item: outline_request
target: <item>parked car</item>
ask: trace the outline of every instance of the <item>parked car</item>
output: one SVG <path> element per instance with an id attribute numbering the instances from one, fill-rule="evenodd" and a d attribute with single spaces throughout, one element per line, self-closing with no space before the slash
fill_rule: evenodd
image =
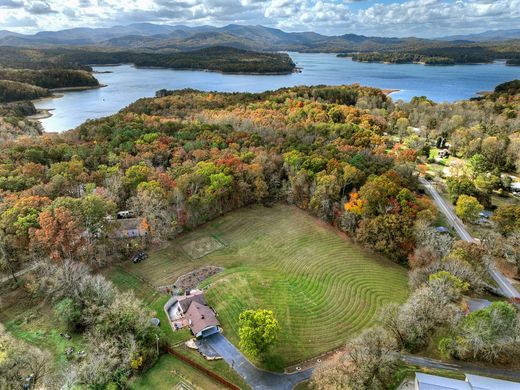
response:
<path id="1" fill-rule="evenodd" d="M 147 253 L 143 252 L 140 252 L 133 256 L 132 261 L 133 263 L 137 263 L 143 260 L 144 260 L 148 257 Z"/>

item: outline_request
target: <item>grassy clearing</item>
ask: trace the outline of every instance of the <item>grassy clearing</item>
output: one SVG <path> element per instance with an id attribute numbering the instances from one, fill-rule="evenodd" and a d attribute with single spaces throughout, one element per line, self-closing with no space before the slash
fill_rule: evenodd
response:
<path id="1" fill-rule="evenodd" d="M 147 389 L 162 390 L 171 390 L 176 388 L 175 386 L 181 383 L 186 384 L 189 388 L 209 390 L 218 390 L 226 388 L 205 375 L 201 375 L 199 371 L 188 365 L 180 360 L 168 355 L 163 355 L 154 366 L 143 375 L 138 378 L 130 385 L 130 389 L 135 390 L 143 390 Z"/>
<path id="2" fill-rule="evenodd" d="M 8 331 L 15 337 L 43 350 L 48 351 L 51 355 L 53 364 L 55 368 L 65 368 L 69 363 L 64 351 L 69 347 L 73 347 L 75 352 L 82 350 L 88 350 L 81 336 L 68 331 L 62 322 L 54 314 L 52 305 L 43 305 L 38 302 L 33 301 L 29 295 L 22 289 L 18 289 L 2 296 L 0 304 L 0 320 Z M 71 337 L 69 341 L 59 334 L 69 333 Z"/>
<path id="3" fill-rule="evenodd" d="M 280 369 L 340 346 L 363 329 L 372 325 L 381 306 L 390 301 L 403 302 L 408 294 L 406 270 L 398 265 L 367 252 L 336 234 L 333 229 L 298 209 L 278 205 L 272 208 L 257 206 L 235 211 L 175 240 L 167 248 L 150 254 L 150 258 L 139 264 L 126 263 L 123 270 L 157 286 L 174 283 L 179 276 L 205 265 L 223 266 L 226 270 L 202 283 L 207 289 L 206 296 L 210 304 L 216 309 L 225 332 L 232 342 L 238 344 L 237 318 L 240 312 L 249 308 L 264 308 L 273 310 L 283 330 L 266 363 L 267 368 Z M 184 244 L 204 237 L 216 237 L 227 246 L 196 260 L 189 257 L 183 249 Z"/>

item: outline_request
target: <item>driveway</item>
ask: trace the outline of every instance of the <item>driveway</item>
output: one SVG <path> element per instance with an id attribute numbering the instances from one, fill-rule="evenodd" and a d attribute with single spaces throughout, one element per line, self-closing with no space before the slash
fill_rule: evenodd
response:
<path id="1" fill-rule="evenodd" d="M 453 362 L 450 363 L 432 359 L 412 355 L 402 354 L 402 360 L 406 363 L 412 365 L 436 369 L 469 373 L 485 376 L 493 376 L 515 381 L 520 381 L 520 371 L 514 369 L 510 370 L 483 366 L 461 361 Z"/>
<path id="2" fill-rule="evenodd" d="M 310 378 L 312 374 L 313 368 L 310 368 L 304 371 L 291 374 L 282 374 L 261 370 L 250 363 L 247 359 L 226 337 L 221 334 L 216 334 L 202 340 L 212 348 L 255 390 L 291 390 L 297 384 Z"/>
<path id="3" fill-rule="evenodd" d="M 433 185 L 428 181 L 423 178 L 419 178 L 420 183 L 423 185 L 440 210 L 446 217 L 451 226 L 454 228 L 462 240 L 471 243 L 475 243 L 477 242 L 466 229 L 461 220 L 457 217 L 452 208 L 440 195 Z M 520 298 L 520 294 L 503 274 L 501 273 L 491 264 L 488 268 L 490 274 L 502 291 L 505 297 L 510 298 Z"/>

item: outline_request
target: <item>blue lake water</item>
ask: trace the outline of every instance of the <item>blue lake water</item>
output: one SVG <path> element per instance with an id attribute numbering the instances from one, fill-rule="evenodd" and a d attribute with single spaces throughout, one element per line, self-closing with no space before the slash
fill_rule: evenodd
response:
<path id="1" fill-rule="evenodd" d="M 336 85 L 357 83 L 384 89 L 397 89 L 401 91 L 391 95 L 393 99 L 409 100 L 414 96 L 425 96 L 437 102 L 450 102 L 475 96 L 477 92 L 491 90 L 498 84 L 513 79 L 520 78 L 520 67 L 505 66 L 505 62 L 477 65 L 429 66 L 405 64 L 357 63 L 348 58 L 338 58 L 333 54 L 319 54 L 289 53 L 302 72 L 286 75 L 269 76 L 247 75 L 228 75 L 212 72 L 138 68 L 128 65 L 104 67 L 96 67 L 95 70 L 112 72 L 96 74 L 96 78 L 108 87 L 93 90 L 64 92 L 61 98 L 40 100 L 35 104 L 37 108 L 53 109 L 51 117 L 41 120 L 46 131 L 62 131 L 76 127 L 88 119 L 111 115 L 141 97 L 152 97 L 158 89 L 172 89 L 191 88 L 209 91 L 242 91 L 257 92 L 289 86 L 326 84 Z"/>

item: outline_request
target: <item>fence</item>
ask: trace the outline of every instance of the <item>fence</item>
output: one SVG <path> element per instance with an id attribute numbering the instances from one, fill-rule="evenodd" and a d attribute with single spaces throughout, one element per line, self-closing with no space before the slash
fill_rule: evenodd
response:
<path id="1" fill-rule="evenodd" d="M 201 371 L 208 376 L 232 390 L 241 390 L 240 388 L 217 374 L 209 370 L 198 363 L 176 351 L 169 345 L 167 348 L 168 353 L 178 358 L 184 362 L 197 369 Z"/>

